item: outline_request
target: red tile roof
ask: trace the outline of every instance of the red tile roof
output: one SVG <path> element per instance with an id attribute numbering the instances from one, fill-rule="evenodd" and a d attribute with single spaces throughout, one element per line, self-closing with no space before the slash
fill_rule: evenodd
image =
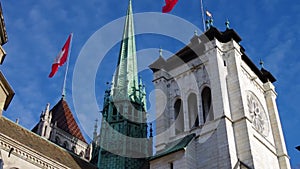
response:
<path id="1" fill-rule="evenodd" d="M 67 103 L 64 99 L 62 99 L 49 111 L 52 112 L 52 118 L 51 123 L 55 124 L 56 123 L 58 128 L 59 128 L 70 134 L 75 137 L 84 142 L 87 143 L 83 136 L 82 132 L 81 132 L 79 127 L 76 121 L 75 120 L 73 115 Z"/>

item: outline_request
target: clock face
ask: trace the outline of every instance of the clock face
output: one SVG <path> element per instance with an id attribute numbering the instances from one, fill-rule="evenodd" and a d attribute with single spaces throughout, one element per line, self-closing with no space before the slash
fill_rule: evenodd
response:
<path id="1" fill-rule="evenodd" d="M 269 125 L 267 116 L 262 105 L 258 99 L 252 92 L 248 92 L 247 98 L 248 106 L 249 111 L 252 122 L 253 125 L 256 130 L 264 136 L 268 136 L 269 132 Z"/>

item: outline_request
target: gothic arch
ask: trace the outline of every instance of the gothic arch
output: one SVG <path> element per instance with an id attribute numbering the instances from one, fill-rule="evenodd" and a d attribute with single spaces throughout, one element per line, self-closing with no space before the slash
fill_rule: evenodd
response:
<path id="1" fill-rule="evenodd" d="M 55 143 L 59 145 L 61 144 L 60 138 L 57 136 L 55 138 Z"/>
<path id="2" fill-rule="evenodd" d="M 133 116 L 132 111 L 132 106 L 133 108 L 132 104 L 129 104 L 127 110 L 128 108 L 127 112 L 128 110 L 128 114 L 130 117 Z"/>
<path id="3" fill-rule="evenodd" d="M 63 148 L 68 149 L 69 147 L 69 145 L 67 141 L 64 141 L 63 146 Z"/>
<path id="4" fill-rule="evenodd" d="M 199 126 L 199 122 L 198 109 L 198 102 L 197 95 L 194 93 L 190 93 L 188 96 L 187 100 L 188 106 L 189 125 L 190 127 L 191 128 Z"/>
<path id="5" fill-rule="evenodd" d="M 72 149 L 71 149 L 74 154 L 75 152 L 75 155 L 77 151 L 75 146 L 72 146 Z"/>
<path id="6" fill-rule="evenodd" d="M 47 133 L 47 126 L 45 126 L 44 131 L 43 137 L 44 136 L 45 137 Z"/>
<path id="7" fill-rule="evenodd" d="M 180 98 L 176 99 L 176 100 L 174 104 L 174 112 L 175 128 L 175 134 L 178 134 L 184 131 L 184 122 L 183 107 L 183 103 L 181 99 Z"/>
<path id="8" fill-rule="evenodd" d="M 205 86 L 202 91 L 201 93 L 202 105 L 203 122 L 206 123 L 204 122 L 210 121 L 214 119 L 213 110 L 212 102 L 211 89 L 207 86 Z"/>
<path id="9" fill-rule="evenodd" d="M 119 106 L 119 110 L 118 117 L 119 119 L 123 119 L 124 112 L 124 108 L 122 104 Z"/>
<path id="10" fill-rule="evenodd" d="M 82 150 L 79 154 L 80 157 L 83 157 L 84 156 L 84 152 Z"/>
<path id="11" fill-rule="evenodd" d="M 112 118 L 111 116 L 112 120 L 117 120 L 118 109 L 117 108 L 115 104 L 113 107 Z"/>
<path id="12" fill-rule="evenodd" d="M 117 108 L 115 104 L 113 107 L 113 116 L 117 116 L 118 109 Z"/>

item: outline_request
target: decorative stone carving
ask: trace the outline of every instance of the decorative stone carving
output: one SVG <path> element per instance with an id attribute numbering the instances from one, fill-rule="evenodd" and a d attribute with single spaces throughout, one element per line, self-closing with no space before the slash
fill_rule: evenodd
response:
<path id="1" fill-rule="evenodd" d="M 252 122 L 253 125 L 256 130 L 264 136 L 267 137 L 269 134 L 269 124 L 267 116 L 265 111 L 261 103 L 258 99 L 252 92 L 248 92 L 247 97 L 248 106 L 249 112 Z"/>

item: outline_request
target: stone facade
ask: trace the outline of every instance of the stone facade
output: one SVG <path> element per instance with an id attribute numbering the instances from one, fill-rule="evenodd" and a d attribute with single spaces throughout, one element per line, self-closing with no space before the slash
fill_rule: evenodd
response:
<path id="1" fill-rule="evenodd" d="M 264 69 L 259 70 L 246 55 L 243 48 L 239 43 L 242 39 L 231 29 L 222 32 L 212 27 L 200 36 L 195 36 L 191 39 L 191 43 L 169 59 L 165 60 L 161 57 L 149 67 L 154 71 L 154 83 L 156 90 L 156 113 L 157 117 L 156 130 L 157 135 L 156 146 L 157 154 L 163 153 L 170 142 L 180 139 L 191 133 L 196 133 L 195 139 L 182 151 L 172 153 L 150 161 L 151 168 L 266 168 L 290 168 L 290 165 L 285 145 L 278 112 L 276 105 L 276 93 L 272 83 L 276 80 L 269 72 Z"/>
<path id="2" fill-rule="evenodd" d="M 9 84 L 4 76 L 0 70 L 0 116 L 1 116 L 4 109 L 5 111 L 8 107 L 15 93 L 14 92 L 12 88 Z"/>
<path id="3" fill-rule="evenodd" d="M 4 169 L 9 168 L 13 168 L 32 169 L 47 168 L 51 169 L 60 168 L 68 168 L 68 167 L 62 164 L 60 164 L 53 160 L 46 157 L 42 156 L 36 151 L 26 147 L 24 144 L 16 142 L 16 140 L 14 140 L 6 136 L 2 135 L 1 134 L 0 141 L 0 145 L 1 158 L 3 161 L 3 167 Z"/>
<path id="4" fill-rule="evenodd" d="M 2 116 L 2 112 L 7 109 L 15 93 L 14 92 L 12 88 L 0 70 L 0 117 Z M 2 11 L 1 2 L 0 5 L 0 64 L 2 65 L 6 55 L 6 53 L 2 46 L 6 43 L 7 43 L 8 39 L 6 31 L 4 19 Z"/>
<path id="5" fill-rule="evenodd" d="M 25 169 L 41 169 L 39 168 L 48 169 L 83 169 L 81 168 L 90 169 L 96 169 L 97 167 L 84 160 L 77 155 L 63 148 L 32 132 L 9 120 L 4 117 L 0 117 L 0 166 L 2 162 L 3 169 L 10 169 L 14 168 Z"/>

